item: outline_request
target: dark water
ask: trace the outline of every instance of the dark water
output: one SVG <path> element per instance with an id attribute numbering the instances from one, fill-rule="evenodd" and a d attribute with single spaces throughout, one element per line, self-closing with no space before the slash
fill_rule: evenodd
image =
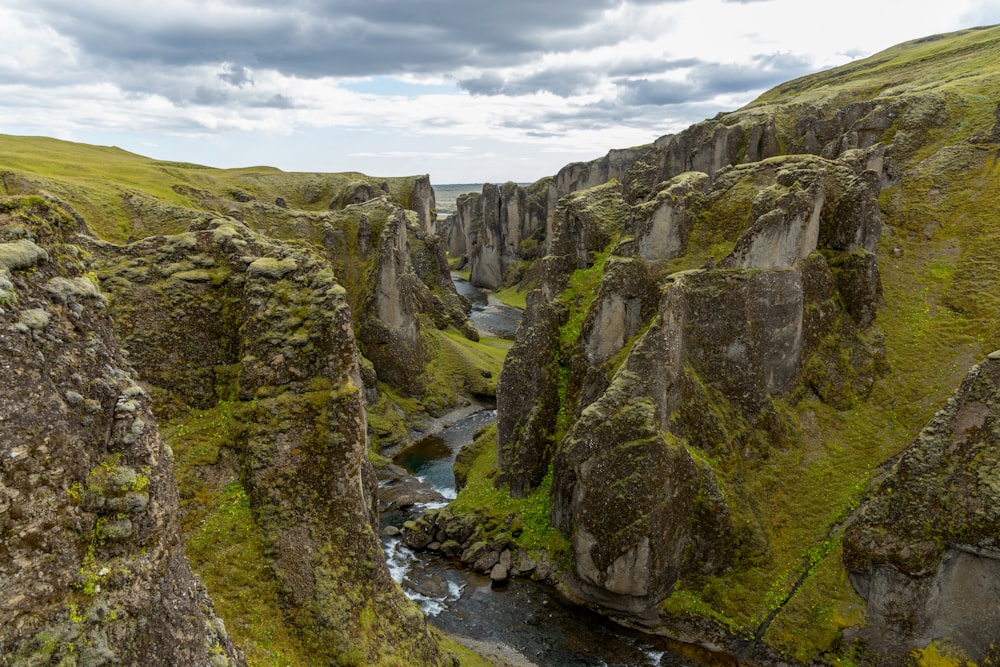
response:
<path id="1" fill-rule="evenodd" d="M 454 497 L 455 482 L 453 464 L 460 448 L 473 440 L 476 432 L 481 428 L 494 422 L 496 418 L 496 410 L 483 410 L 472 415 L 447 428 L 441 433 L 425 438 L 399 453 L 394 460 L 422 480 L 450 498 Z"/>
<path id="2" fill-rule="evenodd" d="M 475 286 L 454 274 L 452 278 L 458 293 L 471 301 L 472 309 L 470 320 L 482 335 L 513 340 L 522 315 L 519 309 L 504 305 L 499 302 L 487 292 Z"/>
<path id="3" fill-rule="evenodd" d="M 456 568 L 449 559 L 427 552 L 413 552 L 396 538 L 383 538 L 383 545 L 391 572 L 407 594 L 420 605 L 431 623 L 450 634 L 511 648 L 532 663 L 542 666 L 684 666 L 693 664 L 677 656 L 656 638 L 626 629 L 584 609 L 564 604 L 550 588 L 527 580 L 513 579 L 503 588 L 493 588 L 488 577 Z M 461 446 L 471 441 L 477 429 L 495 420 L 495 410 L 488 410 L 470 416 L 436 436 L 427 438 L 399 454 L 394 460 L 450 499 L 454 497 L 453 461 Z M 408 516 L 394 514 L 389 521 L 399 526 Z"/>

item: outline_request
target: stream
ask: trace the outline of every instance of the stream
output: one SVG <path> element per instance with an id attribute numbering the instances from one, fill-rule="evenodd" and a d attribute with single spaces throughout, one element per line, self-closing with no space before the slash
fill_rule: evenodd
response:
<path id="1" fill-rule="evenodd" d="M 621 627 L 603 617 L 565 602 L 551 588 L 529 580 L 513 578 L 502 588 L 493 587 L 488 576 L 456 567 L 451 560 L 434 553 L 412 551 L 396 537 L 383 537 L 382 541 L 391 573 L 409 597 L 417 602 L 432 624 L 456 638 L 460 638 L 484 653 L 513 665 L 566 666 L 678 666 L 691 664 L 672 654 L 653 637 Z M 442 506 L 455 495 L 452 465 L 460 447 L 470 441 L 477 430 L 495 420 L 496 412 L 491 409 L 478 412 L 401 452 L 394 461 L 440 495 L 441 499 L 383 513 L 382 524 L 398 526 L 429 508 Z"/>
<path id="2" fill-rule="evenodd" d="M 481 335 L 502 338 L 513 340 L 521 317 L 521 310 L 505 305 L 490 293 L 479 288 L 452 273 L 452 279 L 458 293 L 469 300 L 472 305 L 470 320 L 479 331 Z"/>
<path id="3" fill-rule="evenodd" d="M 406 594 L 418 603 L 431 624 L 500 664 L 520 666 L 608 666 L 677 667 L 695 664 L 674 654 L 657 638 L 624 628 L 603 617 L 563 601 L 551 588 L 526 579 L 512 578 L 504 587 L 493 587 L 488 576 L 456 567 L 451 560 L 435 553 L 412 551 L 396 537 L 382 536 L 382 543 L 393 578 L 400 583 Z M 483 409 L 461 419 L 399 453 L 393 461 L 408 471 L 407 492 L 419 502 L 404 508 L 391 507 L 382 511 L 382 526 L 401 526 L 403 522 L 431 508 L 443 506 L 456 495 L 452 465 L 460 448 L 473 440 L 476 431 L 496 420 L 495 409 Z M 512 338 L 520 318 L 520 311 L 495 302 L 489 296 L 468 283 L 456 278 L 456 289 L 473 303 L 472 322 L 484 335 Z"/>

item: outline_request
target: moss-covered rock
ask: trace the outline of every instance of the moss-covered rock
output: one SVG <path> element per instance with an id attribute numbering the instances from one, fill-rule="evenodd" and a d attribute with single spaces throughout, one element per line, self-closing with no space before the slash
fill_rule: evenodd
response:
<path id="1" fill-rule="evenodd" d="M 370 663 L 404 657 L 433 665 L 441 658 L 421 616 L 397 589 L 386 570 L 375 532 L 375 479 L 368 460 L 364 393 L 347 293 L 334 279 L 328 263 L 308 249 L 265 239 L 234 220 L 217 219 L 185 236 L 152 238 L 126 247 L 95 246 L 101 256 L 97 272 L 111 297 L 111 311 L 132 359 L 161 400 L 163 416 L 179 415 L 182 404 L 206 410 L 223 402 L 239 415 L 239 425 L 224 443 L 233 455 L 231 466 L 215 473 L 236 480 L 248 499 L 254 528 L 261 541 L 260 563 L 251 566 L 270 573 L 261 586 L 273 586 L 280 595 L 280 609 L 270 612 L 298 638 L 305 655 L 315 664 L 334 662 L 342 655 L 357 654 Z M 166 268 L 187 262 L 208 266 L 215 277 L 207 282 L 190 282 Z M 224 580 L 216 580 L 219 595 L 230 595 Z"/>
<path id="2" fill-rule="evenodd" d="M 1000 412 L 1000 353 L 994 353 L 973 369 L 951 399 L 904 452 L 861 508 L 844 538 L 844 561 L 860 594 L 868 600 L 868 626 L 864 633 L 866 643 L 875 651 L 895 655 L 939 640 L 961 649 L 971 660 L 980 661 L 1000 636 L 995 600 L 1000 580 L 1000 547 L 998 543 L 1000 476 L 996 423 Z"/>
<path id="3" fill-rule="evenodd" d="M 0 205 L 0 247 L 15 250 L 4 254 L 12 296 L 0 309 L 0 354 L 6 367 L 0 389 L 0 457 L 4 461 L 0 500 L 0 531 L 5 537 L 0 562 L 0 581 L 5 592 L 5 621 L 0 632 L 4 664 L 245 664 L 184 554 L 179 521 L 177 488 L 170 453 L 161 439 L 148 397 L 120 346 L 103 297 L 87 274 L 87 252 L 77 245 L 76 222 L 52 201 L 37 199 L 27 207 L 5 198 Z"/>

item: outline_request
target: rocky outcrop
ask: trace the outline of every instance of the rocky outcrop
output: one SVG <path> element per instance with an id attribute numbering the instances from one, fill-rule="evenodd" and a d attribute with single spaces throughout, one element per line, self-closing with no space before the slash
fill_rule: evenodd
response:
<path id="1" fill-rule="evenodd" d="M 556 444 L 556 426 L 559 409 L 559 379 L 560 327 L 564 324 L 567 313 L 559 304 L 546 298 L 540 289 L 528 294 L 527 305 L 517 338 L 506 359 L 498 381 L 497 390 L 498 429 L 497 436 L 501 476 L 501 483 L 507 482 L 514 496 L 524 496 L 538 486 L 548 469 Z"/>
<path id="2" fill-rule="evenodd" d="M 860 632 L 867 646 L 879 654 L 894 658 L 935 642 L 960 651 L 975 664 L 996 656 L 1000 632 L 1000 549 L 996 528 L 1000 523 L 1000 464 L 997 427 L 1000 419 L 1000 351 L 975 366 L 950 400 L 903 453 L 859 510 L 844 539 L 844 560 L 856 589 L 868 602 L 868 626 Z"/>
<path id="3" fill-rule="evenodd" d="M 327 662 L 353 655 L 370 662 L 405 657 L 427 665 L 442 660 L 421 616 L 390 579 L 376 536 L 375 477 L 368 460 L 363 384 L 346 290 L 336 282 L 328 262 L 303 247 L 265 239 L 233 219 L 214 219 L 183 235 L 155 237 L 124 247 L 96 245 L 98 271 L 120 338 L 166 415 L 186 403 L 207 409 L 224 400 L 239 414 L 241 426 L 228 444 L 237 465 L 231 473 L 249 497 L 255 525 L 264 541 L 266 565 L 282 595 L 284 618 L 309 641 L 311 654 Z M 381 619 L 376 632 L 365 619 Z"/>
<path id="4" fill-rule="evenodd" d="M 448 217 L 443 225 L 443 234 L 447 237 L 448 251 L 452 256 L 465 258 L 471 268 L 470 281 L 476 286 L 495 289 L 519 279 L 518 264 L 521 260 L 537 258 L 544 254 L 551 213 L 555 208 L 556 192 L 551 179 L 543 179 L 526 188 L 510 181 L 500 186 L 486 183 L 481 194 L 466 195 L 458 199 L 456 213 Z"/>
<path id="5" fill-rule="evenodd" d="M 635 162 L 649 150 L 647 146 L 625 149 L 614 149 L 608 152 L 604 157 L 588 162 L 582 162 L 572 163 L 563 167 L 555 176 L 555 185 L 557 193 L 561 197 L 576 191 L 585 190 L 604 184 L 612 180 L 623 181 Z"/>
<path id="6" fill-rule="evenodd" d="M 498 381 L 498 448 L 501 474 L 499 483 L 509 483 L 514 496 L 523 496 L 538 485 L 548 470 L 555 447 L 557 415 L 560 407 L 560 359 L 562 355 L 562 329 L 566 324 L 568 309 L 557 299 L 566 286 L 569 275 L 576 269 L 586 269 L 594 265 L 596 254 L 604 248 L 621 228 L 627 213 L 618 188 L 611 184 L 563 200 L 553 217 L 558 227 L 549 256 L 542 260 L 542 287 L 528 294 L 526 308 L 515 342 L 508 355 Z"/>
<path id="7" fill-rule="evenodd" d="M 0 643 L 5 664 L 63 664 L 244 665 L 242 653 L 234 647 L 203 586 L 193 574 L 185 556 L 178 519 L 178 497 L 171 454 L 161 439 L 148 394 L 119 344 L 104 297 L 88 270 L 76 238 L 78 222 L 48 199 L 34 196 L 0 200 L 0 354 L 4 367 L 0 393 L 0 527 L 4 536 L 0 559 L 0 580 L 4 595 Z"/>
<path id="8" fill-rule="evenodd" d="M 648 262 L 673 259 L 686 254 L 689 233 L 695 218 L 700 198 L 712 180 L 702 172 L 687 172 L 672 179 L 669 186 L 660 190 L 654 199 L 635 208 L 630 224 L 630 242 L 636 246 L 630 251 Z M 623 247 L 623 252 L 629 251 Z"/>
<path id="9" fill-rule="evenodd" d="M 523 577 L 548 583 L 556 583 L 555 577 L 556 569 L 543 551 L 532 554 L 517 545 L 511 540 L 521 534 L 517 526 L 507 527 L 511 532 L 487 531 L 480 517 L 473 514 L 456 515 L 447 509 L 433 509 L 425 512 L 415 520 L 406 521 L 401 529 L 389 528 L 389 533 L 398 536 L 406 545 L 415 550 L 436 552 L 460 562 L 463 566 L 489 576 L 494 585 L 503 583 L 511 577 Z"/>
<path id="10" fill-rule="evenodd" d="M 740 468 L 768 458 L 768 447 L 794 440 L 797 426 L 778 411 L 773 398 L 810 382 L 830 401 L 866 394 L 883 367 L 884 351 L 866 334 L 880 297 L 878 273 L 872 260 L 855 265 L 851 258 L 871 258 L 880 233 L 877 175 L 820 158 L 804 156 L 768 160 L 721 170 L 714 177 L 686 172 L 663 184 L 647 203 L 627 207 L 619 185 L 611 184 L 565 197 L 554 217 L 556 232 L 541 270 L 542 286 L 529 295 L 528 308 L 500 379 L 498 394 L 499 483 L 509 484 L 512 495 L 528 495 L 553 466 L 553 522 L 573 544 L 574 562 L 568 585 L 583 600 L 639 618 L 651 615 L 680 578 L 721 571 L 769 552 L 768 538 L 758 519 L 767 509 L 756 505 L 721 467 L 705 463 L 704 456 L 741 461 Z M 843 398 L 821 382 L 839 368 L 842 351 L 851 350 L 853 370 L 836 383 L 847 388 Z M 705 254 L 704 238 L 732 239 L 729 251 L 719 259 Z M 702 268 L 656 277 L 669 261 L 702 262 Z M 853 290 L 850 296 L 837 292 L 842 285 Z"/>
<path id="11" fill-rule="evenodd" d="M 414 211 L 417 215 L 421 229 L 428 234 L 433 232 L 437 217 L 435 195 L 434 190 L 431 184 L 429 174 L 413 178 L 413 184 L 408 195 L 404 200 L 403 204 L 406 209 Z"/>
<path id="12" fill-rule="evenodd" d="M 239 221 L 274 238 L 311 243 L 328 260 L 346 294 L 361 352 L 373 372 L 364 376 L 370 404 L 379 402 L 378 381 L 386 383 L 391 389 L 406 396 L 419 397 L 426 393 L 427 367 L 433 357 L 428 330 L 455 327 L 471 340 L 478 340 L 478 332 L 468 323 L 469 304 L 458 295 L 451 280 L 444 244 L 438 236 L 425 232 L 419 213 L 403 207 L 381 189 L 374 188 L 370 197 L 326 211 L 311 211 L 252 200 L 229 212 Z M 180 210 L 172 217 L 186 220 L 186 224 L 207 224 L 214 217 L 204 212 Z M 417 178 L 407 195 L 417 199 L 425 178 Z M 359 188 L 372 185 L 367 179 L 355 183 Z M 455 394 L 446 400 L 460 401 Z M 446 405 L 435 405 L 433 409 L 445 409 Z"/>

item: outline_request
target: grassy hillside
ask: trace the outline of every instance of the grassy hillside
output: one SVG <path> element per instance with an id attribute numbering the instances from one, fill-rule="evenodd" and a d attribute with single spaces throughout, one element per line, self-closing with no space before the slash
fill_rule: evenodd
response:
<path id="1" fill-rule="evenodd" d="M 1000 26 L 931 37 L 896 46 L 872 57 L 782 84 L 737 112 L 722 115 L 695 128 L 709 146 L 728 129 L 743 126 L 773 133 L 782 154 L 817 153 L 883 171 L 879 200 L 884 226 L 876 253 L 884 294 L 873 333 L 884 338 L 888 371 L 866 395 L 845 394 L 836 407 L 822 401 L 804 385 L 773 399 L 794 429 L 793 442 L 772 444 L 762 460 L 747 462 L 741 490 L 759 508 L 770 549 L 767 557 L 740 564 L 729 571 L 682 580 L 660 610 L 668 628 L 686 628 L 707 619 L 736 637 L 760 639 L 801 662 L 846 663 L 852 661 L 851 646 L 841 643 L 841 630 L 866 623 L 866 604 L 849 583 L 839 547 L 845 524 L 883 470 L 909 444 L 953 392 L 972 365 L 1000 346 L 1000 261 L 994 249 L 1000 237 Z M 710 219 L 694 221 L 686 254 L 657 268 L 667 271 L 695 269 L 731 251 L 734 238 L 715 238 Z M 593 268 L 575 273 L 563 298 L 568 310 L 562 348 L 573 345 L 603 272 L 598 261 Z M 723 216 L 725 224 L 748 223 L 754 191 L 747 194 L 742 207 L 732 205 Z M 727 461 L 707 461 L 724 479 Z M 719 411 L 720 429 L 740 430 Z M 609 360 L 612 372 L 627 355 L 623 352 Z M 573 286 L 588 282 L 582 293 Z M 832 353 L 840 342 L 831 339 Z"/>
<path id="2" fill-rule="evenodd" d="M 192 211 L 225 213 L 242 202 L 257 200 L 270 203 L 281 197 L 289 207 L 312 211 L 326 210 L 334 200 L 358 185 L 368 184 L 378 188 L 384 181 L 398 201 L 404 201 L 413 181 L 407 177 L 380 179 L 353 172 L 339 173 L 290 173 L 264 166 L 235 169 L 219 169 L 188 163 L 159 161 L 112 147 L 100 147 L 47 138 L 0 135 L 0 173 L 3 177 L 4 194 L 17 194 L 27 189 L 42 189 L 66 202 L 85 219 L 91 232 L 102 239 L 117 242 L 163 233 L 178 233 L 187 229 L 188 220 L 179 219 L 174 207 Z"/>
<path id="3" fill-rule="evenodd" d="M 698 593 L 717 612 L 721 609 L 733 628 L 743 632 L 765 631 L 765 640 L 802 660 L 840 660 L 835 654 L 823 654 L 837 639 L 841 628 L 864 622 L 864 604 L 847 581 L 838 544 L 844 522 L 883 466 L 908 445 L 953 392 L 971 366 L 1000 345 L 1000 260 L 993 249 L 1000 238 L 1000 172 L 994 128 L 1000 91 L 1000 26 L 925 38 L 896 46 L 865 60 L 781 84 L 746 107 L 744 113 L 773 115 L 784 146 L 800 146 L 803 118 L 832 119 L 853 103 L 903 110 L 877 140 L 887 146 L 896 177 L 884 185 L 880 200 L 885 227 L 877 254 L 885 299 L 875 324 L 885 338 L 889 373 L 846 411 L 810 399 L 794 405 L 801 425 L 801 447 L 775 455 L 751 484 L 763 507 L 768 508 L 774 557 L 768 565 L 708 582 Z M 769 626 L 765 622 L 774 611 L 780 612 Z"/>

